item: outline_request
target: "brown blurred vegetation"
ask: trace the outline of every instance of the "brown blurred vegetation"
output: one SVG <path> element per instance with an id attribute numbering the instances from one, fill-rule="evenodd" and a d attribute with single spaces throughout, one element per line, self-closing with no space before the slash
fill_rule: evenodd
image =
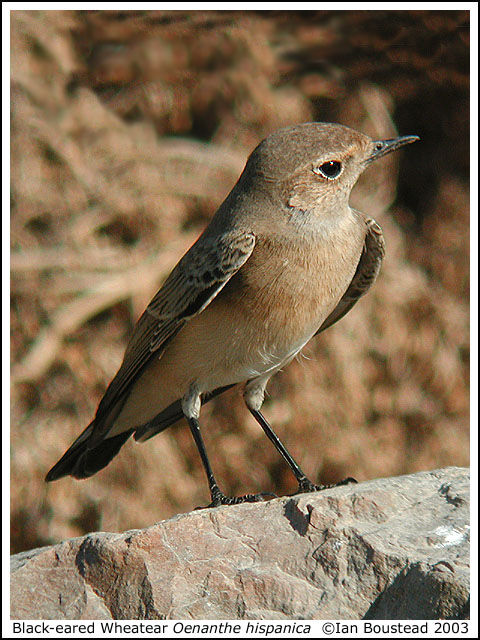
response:
<path id="1" fill-rule="evenodd" d="M 343 122 L 376 137 L 418 133 L 422 142 L 369 168 L 354 192 L 353 204 L 377 218 L 386 235 L 387 257 L 375 287 L 338 325 L 310 343 L 301 358 L 271 381 L 264 413 L 311 478 L 330 483 L 351 474 L 359 480 L 468 463 L 468 275 L 469 255 L 468 168 L 469 15 L 466 11 L 404 11 L 12 11 L 11 16 L 12 77 L 11 156 L 12 197 L 11 250 L 12 457 L 11 466 L 12 552 L 98 529 L 119 530 L 144 526 L 208 501 L 207 485 L 189 429 L 180 424 L 141 446 L 130 441 L 108 467 L 87 482 L 65 479 L 46 487 L 43 475 L 90 420 L 104 390 L 119 365 L 134 322 L 169 271 L 200 232 L 238 176 L 250 151 L 265 135 L 282 126 L 308 120 Z M 244 407 L 237 388 L 205 406 L 203 415 L 205 437 L 218 478 L 229 493 L 273 490 L 280 495 L 295 490 L 293 477 Z"/>

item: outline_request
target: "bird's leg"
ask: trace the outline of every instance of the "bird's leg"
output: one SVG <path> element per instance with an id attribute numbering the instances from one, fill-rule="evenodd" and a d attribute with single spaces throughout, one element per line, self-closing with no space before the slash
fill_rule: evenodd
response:
<path id="1" fill-rule="evenodd" d="M 201 457 L 202 462 L 207 476 L 211 498 L 211 503 L 206 507 L 214 507 L 222 505 L 226 505 L 237 504 L 245 502 L 259 502 L 272 497 L 277 497 L 272 493 L 247 494 L 243 496 L 230 497 L 224 494 L 220 489 L 216 481 L 207 455 L 206 450 L 200 430 L 198 419 L 186 417 Z"/>
<path id="2" fill-rule="evenodd" d="M 222 505 L 237 504 L 245 502 L 260 502 L 272 497 L 277 497 L 272 493 L 247 494 L 243 496 L 235 497 L 226 496 L 219 488 L 214 476 L 206 451 L 205 445 L 200 431 L 200 427 L 198 418 L 201 404 L 200 395 L 193 384 L 182 400 L 182 408 L 188 423 L 199 452 L 206 473 L 212 502 L 207 507 L 213 507 Z"/>
<path id="3" fill-rule="evenodd" d="M 262 428 L 267 436 L 288 464 L 295 476 L 298 482 L 298 489 L 296 493 L 312 492 L 356 482 L 354 478 L 348 478 L 336 484 L 322 485 L 318 485 L 309 480 L 305 474 L 296 462 L 270 426 L 267 421 L 259 410 L 248 407 L 250 411 Z"/>
<path id="4" fill-rule="evenodd" d="M 316 491 L 322 489 L 323 486 L 314 484 L 310 481 L 272 429 L 260 411 L 249 407 L 249 409 L 253 416 L 260 425 L 267 436 L 288 464 L 297 479 L 299 486 L 298 492 L 303 492 Z"/>

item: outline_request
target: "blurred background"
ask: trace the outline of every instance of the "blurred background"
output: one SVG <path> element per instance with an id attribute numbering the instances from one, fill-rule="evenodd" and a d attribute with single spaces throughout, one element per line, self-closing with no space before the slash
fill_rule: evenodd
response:
<path id="1" fill-rule="evenodd" d="M 342 321 L 310 343 L 301 356 L 271 381 L 263 413 L 310 477 L 325 484 L 351 475 L 362 480 L 469 463 L 468 409 L 469 175 L 469 16 L 467 11 L 11 11 L 11 359 L 11 475 L 12 553 L 95 530 L 116 531 L 142 527 L 210 501 L 203 470 L 187 425 L 181 423 L 143 445 L 129 441 L 109 466 L 87 481 L 65 479 L 46 486 L 44 476 L 89 421 L 119 364 L 136 320 L 173 266 L 199 234 L 239 176 L 249 153 L 263 137 L 280 127 L 306 121 L 337 121 L 378 138 L 417 133 L 422 141 L 378 162 L 366 172 L 353 192 L 352 204 L 376 218 L 386 234 L 387 255 L 376 285 Z M 293 476 L 244 406 L 239 389 L 234 389 L 203 407 L 203 434 L 220 484 L 227 493 L 274 491 L 280 495 L 296 490 Z"/>

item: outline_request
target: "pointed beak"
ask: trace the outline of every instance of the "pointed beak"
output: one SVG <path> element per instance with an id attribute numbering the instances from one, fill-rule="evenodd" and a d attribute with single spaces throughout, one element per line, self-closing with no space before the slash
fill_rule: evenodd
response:
<path id="1" fill-rule="evenodd" d="M 373 161 L 390 153 L 408 144 L 410 144 L 419 140 L 419 136 L 413 135 L 409 136 L 403 136 L 392 139 L 373 141 L 373 153 L 367 158 L 366 163 L 369 164 Z"/>

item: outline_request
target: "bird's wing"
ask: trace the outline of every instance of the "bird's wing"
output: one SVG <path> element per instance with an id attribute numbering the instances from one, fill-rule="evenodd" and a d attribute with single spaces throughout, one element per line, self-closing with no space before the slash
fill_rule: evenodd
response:
<path id="1" fill-rule="evenodd" d="M 202 311 L 249 258 L 255 246 L 255 236 L 251 233 L 236 231 L 214 237 L 203 234 L 178 263 L 136 324 L 134 331 L 126 350 L 123 362 L 116 376 L 112 381 L 99 405 L 95 419 L 95 436 L 99 437 L 104 434 L 120 411 L 132 383 L 154 354 L 158 359 L 169 342 L 188 320 Z"/>
<path id="2" fill-rule="evenodd" d="M 381 228 L 373 219 L 365 217 L 366 231 L 364 247 L 354 276 L 349 286 L 336 307 L 325 320 L 315 335 L 323 331 L 331 326 L 343 317 L 369 289 L 374 282 L 379 272 L 380 268 L 385 252 L 385 247 L 383 235 Z"/>

